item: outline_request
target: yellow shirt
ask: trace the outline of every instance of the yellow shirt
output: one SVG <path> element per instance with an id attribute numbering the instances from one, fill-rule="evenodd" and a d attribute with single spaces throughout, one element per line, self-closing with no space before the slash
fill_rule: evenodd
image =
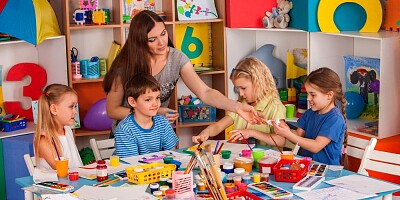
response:
<path id="1" fill-rule="evenodd" d="M 273 119 L 285 119 L 286 117 L 286 108 L 278 98 L 273 98 L 270 96 L 266 96 L 254 106 L 255 109 L 261 113 L 266 117 L 266 120 Z M 227 115 L 231 117 L 234 121 L 233 128 L 233 130 L 238 129 L 245 129 L 247 124 L 247 129 L 257 130 L 265 133 L 269 133 L 273 132 L 273 127 L 267 124 L 256 125 L 253 125 L 249 123 L 237 114 L 229 111 Z M 266 143 L 259 140 L 259 144 L 266 145 Z M 247 103 L 244 100 L 243 103 Z M 287 146 L 288 144 L 284 145 Z M 288 145 L 291 146 L 293 145 Z"/>

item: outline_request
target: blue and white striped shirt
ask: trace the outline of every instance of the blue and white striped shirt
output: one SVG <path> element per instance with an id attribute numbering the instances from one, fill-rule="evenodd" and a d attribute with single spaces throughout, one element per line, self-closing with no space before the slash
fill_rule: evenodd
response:
<path id="1" fill-rule="evenodd" d="M 116 152 L 118 156 L 122 158 L 125 157 L 133 156 L 151 153 L 160 151 L 165 150 L 169 150 L 175 147 L 179 139 L 177 137 L 167 118 L 164 116 L 158 114 L 152 118 L 153 120 L 153 126 L 149 129 L 144 129 L 138 125 L 133 116 L 133 114 L 130 114 L 121 121 L 118 125 L 115 131 L 115 142 Z"/>

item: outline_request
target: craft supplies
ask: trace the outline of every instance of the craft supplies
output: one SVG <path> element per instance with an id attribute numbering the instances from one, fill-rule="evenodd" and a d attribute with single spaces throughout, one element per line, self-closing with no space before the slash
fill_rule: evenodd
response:
<path id="1" fill-rule="evenodd" d="M 165 196 L 166 194 L 166 190 L 170 189 L 169 188 L 169 186 L 167 185 L 164 185 L 160 186 L 159 190 L 162 191 L 162 195 Z"/>
<path id="2" fill-rule="evenodd" d="M 170 188 L 174 190 L 174 196 L 178 199 L 191 199 L 194 197 L 194 193 L 192 188 L 193 184 L 193 173 L 191 172 L 187 174 L 186 174 L 182 171 L 175 171 L 173 172 L 172 173 L 172 179 L 173 183 L 172 184 L 172 188 Z"/>
<path id="3" fill-rule="evenodd" d="M 260 174 L 261 173 L 255 172 L 253 174 L 253 182 L 256 183 L 260 182 L 261 179 Z"/>
<path id="4" fill-rule="evenodd" d="M 58 160 L 57 158 L 55 159 L 56 169 L 58 177 L 62 178 L 63 177 L 67 177 L 68 175 L 68 159 L 63 159 L 65 158 L 61 157 Z"/>
<path id="5" fill-rule="evenodd" d="M 250 172 L 252 171 L 253 161 L 254 163 L 253 158 L 239 157 L 238 157 L 234 159 L 234 164 L 235 168 L 243 168 L 246 170 L 244 171 Z"/>
<path id="6" fill-rule="evenodd" d="M 322 176 L 307 176 L 305 177 L 294 185 L 293 188 L 293 189 L 300 190 L 311 190 L 321 183 L 321 182 L 325 180 L 326 179 Z"/>
<path id="7" fill-rule="evenodd" d="M 98 160 L 97 163 L 96 171 L 97 181 L 100 182 L 106 180 L 107 180 L 108 176 L 107 167 L 106 162 L 103 160 Z"/>
<path id="8" fill-rule="evenodd" d="M 113 167 L 119 166 L 119 156 L 117 155 L 113 155 L 111 156 L 110 157 L 110 166 Z"/>
<path id="9" fill-rule="evenodd" d="M 225 159 L 229 159 L 231 154 L 231 151 L 229 150 L 222 150 L 221 153 L 222 158 Z"/>
<path id="10" fill-rule="evenodd" d="M 166 199 L 170 199 L 171 200 L 175 199 L 175 191 L 173 189 L 169 189 L 165 191 L 166 195 L 165 194 L 166 198 Z"/>
<path id="11" fill-rule="evenodd" d="M 157 183 L 153 183 L 151 184 L 150 185 L 150 191 L 152 195 L 154 193 L 152 192 L 159 190 L 159 184 Z"/>
<path id="12" fill-rule="evenodd" d="M 111 185 L 111 184 L 116 182 L 122 179 L 118 178 L 120 177 L 115 176 L 111 178 L 110 178 L 100 182 L 100 183 L 95 184 L 92 186 L 96 187 L 101 186 L 99 187 L 103 186 L 106 186 Z"/>
<path id="13" fill-rule="evenodd" d="M 242 177 L 240 176 L 234 176 L 233 179 L 235 185 L 237 185 L 241 183 L 242 181 Z"/>
<path id="14" fill-rule="evenodd" d="M 292 151 L 284 151 L 282 152 L 281 153 L 281 159 L 293 160 L 294 159 L 294 155 Z"/>
<path id="15" fill-rule="evenodd" d="M 226 178 L 226 182 L 229 183 L 235 183 L 233 181 L 234 173 L 230 173 L 232 174 L 228 174 L 228 176 Z"/>
<path id="16" fill-rule="evenodd" d="M 309 161 L 303 160 L 291 160 L 281 159 L 273 168 L 274 173 L 275 177 L 275 180 L 279 182 L 297 182 L 301 180 L 304 176 L 306 176 L 308 169 Z"/>
<path id="17" fill-rule="evenodd" d="M 150 163 L 154 162 L 158 161 L 156 162 L 161 162 L 161 160 L 162 160 L 166 157 L 168 156 L 164 155 L 153 155 L 149 157 L 144 157 L 137 162 L 146 163 Z"/>
<path id="18" fill-rule="evenodd" d="M 244 149 L 240 152 L 242 153 L 242 157 L 251 157 L 252 156 L 251 151 L 250 149 Z"/>
<path id="19" fill-rule="evenodd" d="M 262 182 L 268 182 L 269 180 L 269 173 L 261 173 L 260 176 Z"/>
<path id="20" fill-rule="evenodd" d="M 328 166 L 324 164 L 313 164 L 310 169 L 308 173 L 309 176 L 324 176 L 327 170 L 328 170 Z"/>
<path id="21" fill-rule="evenodd" d="M 234 173 L 234 165 L 231 163 L 225 163 L 223 166 L 223 171 L 227 174 Z"/>
<path id="22" fill-rule="evenodd" d="M 237 186 L 237 190 L 240 191 L 247 191 L 248 184 L 244 183 L 239 183 L 241 184 L 235 185 Z"/>
<path id="23" fill-rule="evenodd" d="M 230 193 L 235 192 L 235 184 L 233 183 L 225 183 L 224 185 L 226 193 Z"/>
<path id="24" fill-rule="evenodd" d="M 161 178 L 160 176 L 159 185 L 162 186 L 168 185 L 168 182 L 167 184 L 168 177 L 164 176 L 162 176 Z"/>
<path id="25" fill-rule="evenodd" d="M 251 182 L 251 176 L 249 175 L 243 175 L 242 178 L 242 182 L 246 184 L 250 184 Z"/>
<path id="26" fill-rule="evenodd" d="M 71 181 L 75 181 L 79 179 L 79 175 L 78 172 L 69 172 L 68 175 L 69 180 Z"/>
<path id="27" fill-rule="evenodd" d="M 261 173 L 268 173 L 273 174 L 273 170 L 272 170 L 274 166 L 275 166 L 278 161 L 279 160 L 275 157 L 263 157 L 258 160 L 259 168 Z"/>
<path id="28" fill-rule="evenodd" d="M 171 188 L 173 187 L 173 181 L 170 177 L 167 181 L 167 185 Z"/>
<path id="29" fill-rule="evenodd" d="M 154 183 L 160 181 L 160 178 L 164 176 L 168 178 L 171 177 L 172 173 L 176 168 L 176 165 L 172 164 L 164 164 L 160 162 L 152 162 L 154 163 L 139 165 L 127 168 L 125 170 L 128 176 L 128 181 L 137 184 L 145 184 Z M 144 172 L 135 172 L 136 167 L 137 168 L 142 168 Z"/>
<path id="30" fill-rule="evenodd" d="M 163 157 L 164 164 L 170 164 L 173 159 L 172 157 L 165 157 L 164 159 Z"/>
<path id="31" fill-rule="evenodd" d="M 153 194 L 157 199 L 162 199 L 163 198 L 162 193 L 162 191 L 157 190 L 159 191 L 154 191 Z"/>
<path id="32" fill-rule="evenodd" d="M 254 166 L 257 170 L 259 168 L 258 161 L 259 159 L 264 157 L 264 152 L 265 150 L 260 148 L 256 148 L 252 150 L 252 154 L 254 161 Z"/>
<path id="33" fill-rule="evenodd" d="M 125 171 L 121 171 L 123 172 L 119 172 L 113 175 L 120 177 L 122 181 L 123 180 L 127 180 L 127 175 Z"/>
<path id="34" fill-rule="evenodd" d="M 270 183 L 266 182 L 260 182 L 258 183 L 253 183 L 248 185 L 248 187 L 263 193 L 273 199 L 287 198 L 291 198 L 293 195 L 292 193 L 281 188 Z"/>
<path id="35" fill-rule="evenodd" d="M 241 132 L 240 134 L 245 142 L 248 146 L 251 151 L 253 151 L 252 148 L 248 142 L 245 138 L 243 134 Z M 244 129 L 247 129 L 247 125 L 246 123 L 246 128 Z"/>
<path id="36" fill-rule="evenodd" d="M 74 187 L 70 185 L 66 184 L 59 183 L 55 182 L 44 182 L 40 183 L 36 183 L 32 186 L 44 188 L 50 190 L 56 191 L 64 193 L 68 192 L 74 189 Z"/>
<path id="37" fill-rule="evenodd" d="M 197 187 L 199 191 L 203 191 L 206 190 L 206 187 L 204 183 L 200 181 L 200 182 L 197 183 Z"/>
<path id="38" fill-rule="evenodd" d="M 234 174 L 242 176 L 243 174 L 244 176 L 245 170 L 244 168 L 243 168 L 235 168 L 234 170 Z"/>

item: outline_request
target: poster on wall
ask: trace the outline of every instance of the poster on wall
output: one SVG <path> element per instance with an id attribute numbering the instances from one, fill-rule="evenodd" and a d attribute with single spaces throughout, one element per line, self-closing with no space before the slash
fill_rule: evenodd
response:
<path id="1" fill-rule="evenodd" d="M 176 1 L 177 7 L 177 11 L 178 19 L 181 20 L 195 20 L 210 19 L 214 19 L 218 18 L 218 14 L 215 5 L 214 0 L 178 0 Z"/>
<path id="2" fill-rule="evenodd" d="M 349 56 L 344 56 L 345 65 L 346 81 L 346 90 L 359 93 L 364 101 L 365 105 L 366 105 L 364 110 L 360 117 L 360 118 L 365 119 L 378 119 L 379 111 L 379 101 L 380 79 L 380 59 L 378 58 L 359 57 Z"/>
<path id="3" fill-rule="evenodd" d="M 2 116 L 6 114 L 4 104 L 3 94 L 2 85 L 2 81 L 3 83 L 2 79 L 3 75 L 2 74 L 2 65 L 0 65 L 0 116 Z"/>
<path id="4" fill-rule="evenodd" d="M 180 50 L 188 56 L 192 64 L 196 67 L 200 66 L 201 67 L 206 67 L 212 65 L 212 52 L 211 29 L 211 23 L 198 23 L 194 24 L 188 23 L 190 24 L 180 24 L 176 25 L 176 42 L 177 40 L 176 48 Z"/>
<path id="5" fill-rule="evenodd" d="M 124 8 L 123 11 L 123 15 L 131 16 L 131 18 L 140 11 L 145 10 L 155 11 L 156 9 L 156 4 L 155 0 L 124 0 L 123 3 Z"/>

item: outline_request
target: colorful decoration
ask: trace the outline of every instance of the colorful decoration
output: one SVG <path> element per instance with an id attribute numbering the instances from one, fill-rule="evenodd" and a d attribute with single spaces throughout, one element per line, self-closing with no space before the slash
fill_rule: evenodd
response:
<path id="1" fill-rule="evenodd" d="M 59 36 L 61 34 L 57 20 L 54 12 L 51 6 L 47 0 L 2 0 L 0 4 L 0 32 L 11 35 L 19 39 L 24 40 L 34 45 L 38 45 L 44 40 L 49 37 Z"/>
<path id="2" fill-rule="evenodd" d="M 93 10 L 98 8 L 98 0 L 79 0 L 80 9 L 85 10 Z"/>
<path id="3" fill-rule="evenodd" d="M 85 129 L 86 128 L 92 130 L 106 130 L 110 129 L 112 124 L 112 120 L 107 116 L 106 107 L 106 99 L 104 98 L 96 102 L 90 107 L 85 116 L 83 121 Z"/>
<path id="4" fill-rule="evenodd" d="M 83 25 L 85 23 L 86 19 L 85 10 L 82 10 L 78 9 L 74 11 L 73 16 L 73 20 L 74 20 L 76 24 L 81 25 Z"/>
<path id="5" fill-rule="evenodd" d="M 359 117 L 363 111 L 365 107 L 365 103 L 362 97 L 359 93 L 355 92 L 345 92 L 345 97 L 347 101 L 346 110 L 346 115 L 348 119 L 355 119 Z"/>
<path id="6" fill-rule="evenodd" d="M 382 8 L 381 4 L 379 0 L 367 0 L 369 1 L 361 0 L 320 0 L 317 13 L 318 24 L 322 32 L 340 32 L 335 23 L 334 19 L 334 15 L 336 10 L 341 4 L 348 3 L 353 3 L 358 4 L 363 7 L 366 13 L 367 13 L 367 17 L 364 25 L 359 32 L 375 32 L 379 31 L 381 25 L 383 13 L 382 15 Z"/>
<path id="7" fill-rule="evenodd" d="M 213 19 L 218 18 L 218 14 L 216 10 L 214 0 L 177 0 L 177 5 L 178 19 L 181 20 L 192 20 L 209 19 Z"/>
<path id="8" fill-rule="evenodd" d="M 400 30 L 400 1 L 398 0 L 388 0 L 385 5 L 385 9 L 386 13 L 385 12 L 385 17 L 383 25 L 384 29 L 390 31 L 388 30 L 396 31 L 396 32 Z"/>
<path id="9" fill-rule="evenodd" d="M 124 7 L 123 14 L 125 16 L 130 16 L 131 18 L 138 13 L 143 10 L 146 10 L 155 11 L 156 7 L 156 3 L 155 0 L 123 0 Z"/>
<path id="10" fill-rule="evenodd" d="M 295 79 L 301 76 L 307 75 L 307 70 L 300 67 L 296 66 L 294 62 L 294 58 L 293 54 L 288 51 L 287 54 L 287 64 L 286 75 L 286 79 Z"/>
<path id="11" fill-rule="evenodd" d="M 272 8 L 272 12 L 266 11 L 266 15 L 263 19 L 263 24 L 265 28 L 274 28 L 272 27 L 281 28 L 286 28 L 288 25 L 289 20 L 290 22 L 290 16 L 288 15 L 289 11 L 293 8 L 293 5 L 291 1 L 285 0 L 277 0 L 278 4 L 277 8 Z"/>
<path id="12" fill-rule="evenodd" d="M 107 15 L 107 10 L 109 9 L 95 9 L 97 10 L 93 10 L 93 15 L 92 13 L 93 18 L 92 19 L 94 24 L 102 25 L 107 24 L 109 23 L 109 19 L 110 15 L 109 14 L 109 10 Z"/>

